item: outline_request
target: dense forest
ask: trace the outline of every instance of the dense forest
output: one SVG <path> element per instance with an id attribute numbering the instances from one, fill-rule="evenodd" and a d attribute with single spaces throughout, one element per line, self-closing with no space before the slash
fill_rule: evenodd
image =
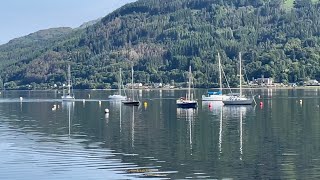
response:
<path id="1" fill-rule="evenodd" d="M 1 81 L 5 83 L 6 88 L 47 88 L 55 84 L 59 86 L 66 81 L 66 74 L 67 64 L 71 64 L 72 75 L 75 88 L 116 88 L 118 79 L 118 71 L 120 67 L 124 70 L 124 82 L 130 82 L 130 65 L 134 66 L 136 82 L 149 83 L 159 82 L 166 83 L 181 83 L 186 81 L 188 66 L 192 66 L 196 87 L 213 87 L 217 85 L 218 79 L 217 52 L 221 54 L 224 71 L 232 87 L 237 85 L 238 53 L 242 51 L 242 58 L 248 79 L 256 78 L 261 76 L 274 78 L 275 82 L 283 83 L 300 82 L 309 79 L 320 79 L 320 4 L 314 0 L 169 0 L 139 0 L 119 8 L 95 23 L 77 29 L 65 28 L 58 28 L 40 31 L 21 38 L 15 39 L 4 45 L 0 46 L 0 71 Z"/>

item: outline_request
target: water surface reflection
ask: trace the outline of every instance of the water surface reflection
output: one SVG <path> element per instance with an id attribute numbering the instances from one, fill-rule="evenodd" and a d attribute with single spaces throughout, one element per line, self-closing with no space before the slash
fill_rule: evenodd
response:
<path id="1" fill-rule="evenodd" d="M 0 102 L 0 157 L 2 161 L 0 165 L 0 177 L 7 179 L 74 179 L 115 179 L 162 178 L 183 179 L 192 178 L 221 179 L 225 178 L 238 179 L 319 179 L 319 166 L 320 133 L 319 92 L 312 90 L 255 90 L 261 97 L 256 101 L 263 102 L 263 106 L 225 106 L 221 103 L 213 102 L 200 102 L 198 109 L 177 109 L 175 99 L 186 92 L 182 90 L 168 90 L 158 91 L 150 90 L 141 92 L 142 105 L 138 107 L 123 106 L 120 102 L 112 102 L 105 99 L 109 94 L 105 91 L 79 91 L 75 96 L 85 98 L 72 103 L 63 103 L 53 97 L 60 97 L 51 92 L 18 91 L 5 93 Z M 205 92 L 198 90 L 197 97 Z M 110 109 L 110 113 L 104 113 L 106 108 Z M 23 102 L 15 97 L 24 97 Z M 92 99 L 86 99 L 90 93 Z"/>

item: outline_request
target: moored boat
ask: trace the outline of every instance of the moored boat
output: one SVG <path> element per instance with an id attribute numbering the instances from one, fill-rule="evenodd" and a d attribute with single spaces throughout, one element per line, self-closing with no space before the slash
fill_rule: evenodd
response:
<path id="1" fill-rule="evenodd" d="M 128 98 L 124 101 L 121 102 L 125 105 L 132 106 L 138 106 L 140 105 L 140 101 L 134 99 L 134 94 L 133 85 L 134 87 L 133 81 L 134 83 L 133 78 L 133 71 L 134 73 L 133 69 L 133 65 L 131 68 L 131 73 L 132 77 L 131 80 L 131 84 L 132 98 Z"/>
<path id="2" fill-rule="evenodd" d="M 61 97 L 62 101 L 74 101 L 75 99 L 74 95 L 72 91 L 71 76 L 70 64 L 69 66 L 68 64 L 68 81 L 67 88 L 68 86 L 67 93 L 65 93 L 65 89 L 63 89 L 63 96 Z"/>
<path id="3" fill-rule="evenodd" d="M 192 84 L 191 79 L 192 79 L 191 66 L 189 66 L 189 74 L 188 91 L 188 95 L 187 93 L 186 97 L 182 97 L 176 100 L 176 103 L 179 108 L 196 108 L 198 103 L 197 102 L 197 101 L 193 99 L 193 94 L 191 94 L 191 82 Z"/>
<path id="4" fill-rule="evenodd" d="M 218 57 L 219 73 L 219 84 L 220 86 L 219 91 L 215 92 L 208 92 L 207 95 L 202 95 L 202 101 L 221 101 L 229 99 L 231 97 L 230 95 L 226 95 L 222 93 L 222 70 L 220 54 L 218 52 Z"/>
<path id="5" fill-rule="evenodd" d="M 116 100 L 120 101 L 128 99 L 126 98 L 128 97 L 121 94 L 122 90 L 122 80 L 121 73 L 121 69 L 120 67 L 119 74 L 119 79 L 118 90 L 118 94 L 109 95 L 108 98 L 111 100 Z"/>
<path id="6" fill-rule="evenodd" d="M 245 97 L 242 93 L 242 65 L 241 67 L 242 62 L 241 57 L 241 53 L 239 53 L 239 59 L 240 63 L 239 71 L 240 91 L 239 95 L 234 95 L 225 100 L 221 101 L 225 104 L 223 105 L 249 105 L 253 104 L 254 99 L 252 98 Z"/>

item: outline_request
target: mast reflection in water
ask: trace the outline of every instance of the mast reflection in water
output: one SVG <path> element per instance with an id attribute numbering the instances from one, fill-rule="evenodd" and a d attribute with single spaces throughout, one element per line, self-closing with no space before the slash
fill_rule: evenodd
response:
<path id="1" fill-rule="evenodd" d="M 177 119 L 180 120 L 185 120 L 183 121 L 187 122 L 188 126 L 189 142 L 190 146 L 190 155 L 192 155 L 192 150 L 193 152 L 192 145 L 192 138 L 193 140 L 192 134 L 195 117 L 196 112 L 197 114 L 197 109 L 191 108 L 177 108 Z"/>

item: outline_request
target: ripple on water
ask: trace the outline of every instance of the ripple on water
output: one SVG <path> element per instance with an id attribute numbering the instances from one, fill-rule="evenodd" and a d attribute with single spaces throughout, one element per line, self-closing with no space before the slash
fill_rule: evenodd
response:
<path id="1" fill-rule="evenodd" d="M 115 158 L 122 153 L 114 154 L 114 150 L 106 149 L 97 149 L 102 144 L 94 142 L 90 148 L 84 148 L 75 143 L 66 144 L 55 140 L 43 139 L 43 133 L 28 133 L 28 135 L 8 128 L 4 126 L 1 126 L 0 139 L 0 157 L 1 161 L 0 170 L 0 177 L 6 179 L 67 179 L 71 177 L 74 179 L 88 179 L 88 174 L 91 179 L 107 179 L 111 177 L 117 179 L 128 179 L 129 174 L 120 173 L 121 170 L 123 172 L 127 169 L 137 168 L 138 165 L 131 163 L 125 163 L 119 158 Z M 128 155 L 138 155 L 136 154 L 125 154 Z"/>

